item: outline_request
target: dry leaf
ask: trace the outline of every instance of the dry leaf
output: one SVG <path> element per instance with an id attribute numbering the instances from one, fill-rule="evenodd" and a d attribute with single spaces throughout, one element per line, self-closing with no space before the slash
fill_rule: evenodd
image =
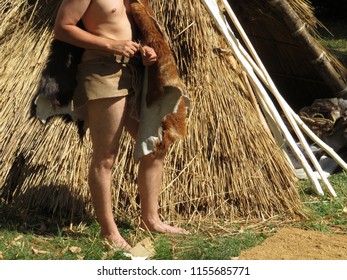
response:
<path id="1" fill-rule="evenodd" d="M 14 238 L 12 242 L 15 242 L 22 239 L 23 237 L 23 235 L 21 235 L 17 236 L 16 238 Z"/>
<path id="2" fill-rule="evenodd" d="M 69 249 L 69 251 L 75 254 L 78 253 L 79 253 L 83 250 L 79 247 L 75 246 L 71 246 Z"/>
<path id="3" fill-rule="evenodd" d="M 41 244 L 39 245 L 49 246 L 51 244 L 49 240 L 45 238 L 40 237 L 40 238 L 34 236 L 31 240 L 32 240 L 32 243 Z"/>
<path id="4" fill-rule="evenodd" d="M 35 255 L 43 254 L 47 254 L 48 252 L 44 250 L 40 250 L 33 247 L 31 247 L 32 251 Z"/>
<path id="5" fill-rule="evenodd" d="M 61 250 L 61 255 L 63 255 L 68 251 L 69 247 L 68 246 L 66 247 L 65 248 Z"/>
<path id="6" fill-rule="evenodd" d="M 0 260 L 3 260 L 3 254 L 1 250 L 0 253 Z"/>
<path id="7" fill-rule="evenodd" d="M 131 259 L 147 259 L 151 257 L 155 254 L 155 250 L 153 246 L 153 244 L 150 238 L 149 237 L 145 239 L 136 244 L 133 248 L 129 250 Z"/>
<path id="8" fill-rule="evenodd" d="M 343 212 L 346 213 L 347 213 L 347 207 L 346 205 L 343 209 Z"/>
<path id="9" fill-rule="evenodd" d="M 23 242 L 24 241 L 20 241 L 23 237 L 23 235 L 19 235 L 10 242 L 7 247 L 9 248 L 13 246 L 17 246 L 18 247 L 22 246 Z"/>

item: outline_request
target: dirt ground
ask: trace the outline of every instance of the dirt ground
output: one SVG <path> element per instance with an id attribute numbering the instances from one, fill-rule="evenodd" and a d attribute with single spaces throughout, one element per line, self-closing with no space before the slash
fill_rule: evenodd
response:
<path id="1" fill-rule="evenodd" d="M 339 234 L 328 234 L 310 230 L 306 230 L 294 228 L 285 228 L 281 229 L 271 237 L 267 238 L 261 245 L 242 252 L 239 259 L 244 260 L 347 260 L 347 235 Z"/>

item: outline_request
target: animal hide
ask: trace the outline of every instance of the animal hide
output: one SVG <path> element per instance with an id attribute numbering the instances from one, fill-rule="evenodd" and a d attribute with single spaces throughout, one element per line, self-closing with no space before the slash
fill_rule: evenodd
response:
<path id="1" fill-rule="evenodd" d="M 154 17 L 154 13 L 147 0 L 136 0 L 131 5 L 133 18 L 142 34 L 143 43 L 153 48 L 158 56 L 157 61 L 146 70 L 148 76 L 146 80 L 151 82 L 146 85 L 142 97 L 140 120 L 140 125 L 137 142 L 135 148 L 135 158 L 138 158 L 142 153 L 147 154 L 151 152 L 165 152 L 171 144 L 177 140 L 184 138 L 186 131 L 187 98 L 183 96 L 183 86 L 178 74 L 177 68 L 169 46 L 165 41 L 165 35 L 158 22 Z M 153 137 L 153 134 L 158 136 Z"/>
<path id="2" fill-rule="evenodd" d="M 185 138 L 186 130 L 186 119 L 188 100 L 183 93 L 183 85 L 179 77 L 176 64 L 169 47 L 165 40 L 165 36 L 158 22 L 154 17 L 154 13 L 147 0 L 133 1 L 131 6 L 133 17 L 142 34 L 141 43 L 150 46 L 156 51 L 158 59 L 156 63 L 146 68 L 146 76 L 141 99 L 140 124 L 135 147 L 135 156 L 136 160 L 149 153 L 164 153 L 174 141 Z M 45 68 L 42 73 L 39 89 L 34 101 L 35 114 L 44 124 L 49 117 L 56 115 L 70 115 L 75 122 L 76 120 L 73 114 L 70 110 L 70 106 L 76 84 L 76 73 L 83 51 L 82 49 L 54 39 L 51 45 L 51 51 Z M 78 129 L 81 133 L 81 123 Z"/>
<path id="3" fill-rule="evenodd" d="M 72 96 L 76 83 L 77 66 L 80 62 L 83 51 L 83 49 L 74 46 L 55 39 L 52 41 L 51 48 L 51 52 L 49 56 L 47 65 L 42 75 L 42 78 L 40 92 L 44 93 L 51 101 L 52 105 L 59 107 L 67 106 L 72 99 Z"/>
<path id="4" fill-rule="evenodd" d="M 36 115 L 44 124 L 52 116 L 56 115 L 73 116 L 70 106 L 76 84 L 76 79 L 77 67 L 81 59 L 83 49 L 74 46 L 58 40 L 54 39 L 51 43 L 49 56 L 45 67 L 41 75 L 39 88 L 33 103 L 33 114 Z"/>

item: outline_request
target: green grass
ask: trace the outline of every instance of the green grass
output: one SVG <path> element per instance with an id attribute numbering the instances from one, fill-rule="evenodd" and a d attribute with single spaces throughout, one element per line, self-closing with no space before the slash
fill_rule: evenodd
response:
<path id="1" fill-rule="evenodd" d="M 302 198 L 305 204 L 312 212 L 312 217 L 302 226 L 312 229 L 325 232 L 347 233 L 347 177 L 346 173 L 339 173 L 329 178 L 329 181 L 337 192 L 338 196 L 334 198 L 327 196 L 321 197 L 313 194 L 311 184 L 307 181 L 301 181 L 300 184 Z"/>
<path id="2" fill-rule="evenodd" d="M 155 242 L 155 246 L 157 253 L 153 259 L 160 260 L 174 260 L 172 259 L 181 260 L 225 260 L 234 258 L 240 255 L 241 251 L 255 246 L 264 241 L 266 237 L 264 234 L 257 234 L 251 231 L 247 231 L 233 236 L 222 234 L 213 236 L 199 233 L 197 233 L 187 237 L 170 237 L 163 235 L 158 236 Z"/>
<path id="3" fill-rule="evenodd" d="M 16 211 L 4 204 L 0 205 L 0 259 L 15 260 L 15 259 L 28 260 L 44 260 L 48 259 L 61 260 L 72 260 L 127 259 L 121 252 L 117 252 L 107 249 L 103 241 L 99 236 L 99 226 L 95 221 L 90 223 L 70 227 L 62 226 L 44 216 L 31 218 L 29 224 L 25 224 L 20 216 L 15 215 Z M 267 237 L 263 233 L 259 234 L 251 231 L 241 231 L 239 226 L 227 227 L 219 232 L 214 230 L 210 232 L 206 224 L 201 232 L 195 232 L 191 229 L 192 234 L 188 235 L 178 235 L 150 234 L 143 232 L 138 232 L 134 229 L 127 227 L 120 227 L 122 235 L 129 240 L 139 241 L 147 237 L 153 237 L 156 254 L 152 259 L 159 260 L 172 260 L 177 259 L 182 260 L 195 259 L 193 260 L 228 259 L 238 256 L 242 250 L 258 245 Z M 234 232 L 231 234 L 225 234 L 229 230 Z M 42 222 L 47 221 L 46 226 Z M 208 225 L 209 229 L 214 226 Z"/>
<path id="4" fill-rule="evenodd" d="M 321 43 L 332 53 L 339 59 L 342 64 L 347 67 L 347 26 L 346 21 L 326 21 L 322 23 L 329 31 L 324 30 L 320 30 L 320 34 L 322 35 Z"/>
<path id="5" fill-rule="evenodd" d="M 232 259 L 240 255 L 240 251 L 259 245 L 277 229 L 281 226 L 292 226 L 324 232 L 335 233 L 347 233 L 347 175 L 343 172 L 328 178 L 338 194 L 337 199 L 327 196 L 321 197 L 315 194 L 310 183 L 306 180 L 300 181 L 299 188 L 303 202 L 310 211 L 310 216 L 308 220 L 292 221 L 284 224 L 274 220 L 266 223 L 252 224 L 225 224 L 219 222 L 200 224 L 199 230 L 195 230 L 193 225 L 190 225 L 191 234 L 187 236 L 156 234 L 151 235 L 147 233 L 131 228 L 130 223 L 122 223 L 120 229 L 123 236 L 135 243 L 147 237 L 153 238 L 156 255 L 151 259 L 160 260 L 225 260 Z M 58 260 L 74 260 L 129 259 L 120 252 L 115 252 L 106 248 L 104 242 L 99 236 L 99 225 L 94 221 L 72 226 L 61 224 L 53 219 L 43 216 L 21 217 L 20 213 L 3 202 L 0 206 L 0 259 L 43 260 L 49 259 Z"/>

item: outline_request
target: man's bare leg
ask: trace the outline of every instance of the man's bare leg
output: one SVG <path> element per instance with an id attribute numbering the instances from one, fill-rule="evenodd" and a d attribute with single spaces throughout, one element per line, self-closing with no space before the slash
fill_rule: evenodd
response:
<path id="1" fill-rule="evenodd" d="M 168 233 L 187 233 L 187 231 L 181 228 L 171 226 L 161 221 L 158 212 L 160 190 L 162 183 L 162 179 L 164 163 L 164 155 L 160 155 L 154 156 L 151 154 L 141 158 L 138 171 L 138 186 L 140 195 L 141 207 L 141 217 L 142 221 L 141 224 L 142 228 L 154 231 Z M 127 111 L 125 122 L 125 128 L 135 140 L 138 128 L 138 122 L 129 115 Z"/>
<path id="2" fill-rule="evenodd" d="M 101 228 L 101 235 L 108 240 L 113 242 L 114 245 L 120 248 L 131 249 L 130 245 L 126 242 L 120 234 L 115 222 L 112 209 L 111 188 L 111 182 L 112 170 L 119 146 L 119 140 L 122 132 L 124 116 L 123 118 L 126 99 L 124 98 L 106 98 L 88 102 L 88 119 L 93 147 L 93 151 L 91 164 L 89 172 L 89 183 L 93 204 L 99 224 Z"/>
<path id="3" fill-rule="evenodd" d="M 142 158 L 139 165 L 138 184 L 140 194 L 141 208 L 142 227 L 149 230 L 159 232 L 165 233 L 169 233 L 178 234 L 187 233 L 187 231 L 181 228 L 177 227 L 171 226 L 161 221 L 158 212 L 160 189 L 162 182 L 162 177 L 164 161 L 164 155 L 153 156 L 151 153 L 150 155 L 144 156 Z"/>

